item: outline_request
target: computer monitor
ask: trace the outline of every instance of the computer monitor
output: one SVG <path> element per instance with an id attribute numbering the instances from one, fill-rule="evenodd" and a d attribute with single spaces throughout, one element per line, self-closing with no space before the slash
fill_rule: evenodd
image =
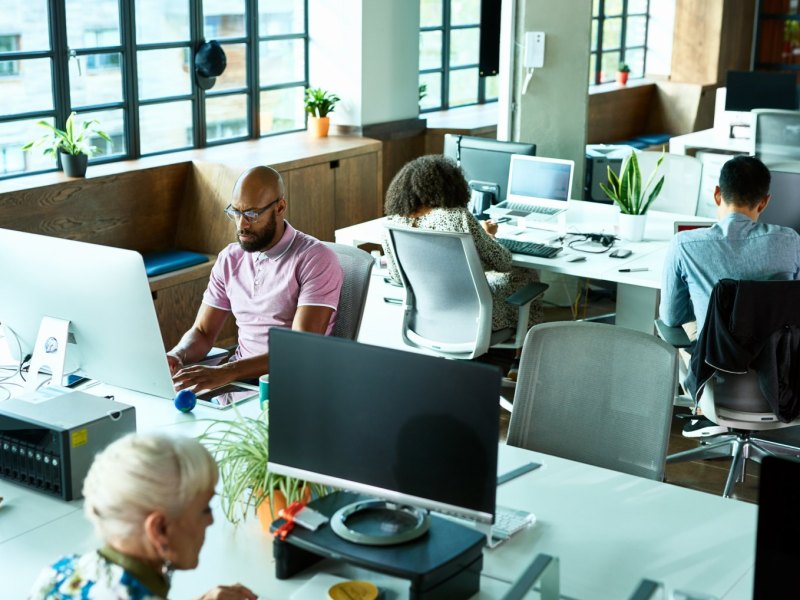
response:
<path id="1" fill-rule="evenodd" d="M 0 318 L 11 352 L 21 359 L 33 350 L 43 317 L 68 320 L 70 337 L 74 342 L 67 345 L 66 370 L 113 385 L 171 399 L 175 393 L 165 355 L 165 351 L 142 257 L 138 252 L 53 237 L 0 229 Z"/>
<path id="2" fill-rule="evenodd" d="M 800 233 L 800 173 L 772 170 L 770 191 L 771 199 L 759 218 L 760 222 L 788 227 Z"/>
<path id="3" fill-rule="evenodd" d="M 474 214 L 481 214 L 491 205 L 506 199 L 511 156 L 515 154 L 534 156 L 536 152 L 536 145 L 531 143 L 502 141 L 486 138 L 448 134 L 444 135 L 444 155 L 456 161 L 461 167 L 473 191 L 478 193 L 473 195 L 470 208 Z"/>
<path id="4" fill-rule="evenodd" d="M 726 85 L 727 90 L 726 95 L 725 110 L 747 112 L 756 109 L 765 108 L 794 110 L 798 109 L 798 100 L 796 79 L 794 73 L 787 73 L 764 71 L 728 71 Z"/>
<path id="5" fill-rule="evenodd" d="M 361 344 L 349 340 L 276 329 L 270 334 L 269 471 L 414 506 L 448 513 L 482 523 L 491 523 L 495 512 L 499 406 L 501 372 L 497 367 L 480 363 L 450 360 L 415 353 Z"/>
<path id="6" fill-rule="evenodd" d="M 768 456 L 763 459 L 760 471 L 759 502 L 756 541 L 756 548 L 753 597 L 757 599 L 786 597 L 786 590 L 792 589 L 796 584 L 795 569 L 800 559 L 800 547 L 797 542 L 797 534 L 800 530 L 800 515 L 796 508 L 800 502 L 800 463 L 793 459 Z"/>

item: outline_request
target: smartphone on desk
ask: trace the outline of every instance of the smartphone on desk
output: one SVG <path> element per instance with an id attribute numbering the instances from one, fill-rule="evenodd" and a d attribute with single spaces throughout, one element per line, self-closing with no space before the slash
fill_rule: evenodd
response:
<path id="1" fill-rule="evenodd" d="M 257 387 L 242 383 L 232 383 L 197 395 L 197 404 L 217 409 L 227 409 L 237 404 L 259 396 L 259 390 Z"/>

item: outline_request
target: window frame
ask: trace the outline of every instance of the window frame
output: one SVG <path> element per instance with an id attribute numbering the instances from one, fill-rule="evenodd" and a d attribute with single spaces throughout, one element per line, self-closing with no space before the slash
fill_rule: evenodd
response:
<path id="1" fill-rule="evenodd" d="M 451 33 L 454 31 L 476 29 L 480 36 L 480 22 L 454 25 L 451 22 L 451 0 L 442 0 L 442 16 L 441 25 L 431 26 L 419 26 L 420 40 L 423 33 L 436 32 L 441 32 L 442 46 L 440 66 L 436 68 L 418 69 L 418 81 L 424 75 L 439 74 L 441 79 L 441 93 L 438 106 L 420 108 L 420 113 L 425 113 L 467 106 L 471 106 L 498 101 L 496 97 L 486 98 L 486 78 L 478 75 L 477 101 L 463 104 L 450 105 L 449 101 L 450 89 L 450 77 L 453 72 L 464 71 L 472 69 L 479 71 L 479 63 L 451 65 L 450 61 Z"/>
<path id="2" fill-rule="evenodd" d="M 197 86 L 191 67 L 195 50 L 204 40 L 203 1 L 189 0 L 189 39 L 175 42 L 138 43 L 136 39 L 135 0 L 118 0 L 119 45 L 86 47 L 86 39 L 81 47 L 69 48 L 66 21 L 66 0 L 51 0 L 47 4 L 49 50 L 0 52 L 2 58 L 14 57 L 18 74 L 20 62 L 27 59 L 48 59 L 50 63 L 50 83 L 54 104 L 50 109 L 0 114 L 0 125 L 15 122 L 52 119 L 62 129 L 70 112 L 75 109 L 78 114 L 122 110 L 124 149 L 117 153 L 89 158 L 92 164 L 119 161 L 208 147 L 300 131 L 307 128 L 306 117 L 299 128 L 260 133 L 260 92 L 273 89 L 308 86 L 309 66 L 308 0 L 302 0 L 302 32 L 278 35 L 261 35 L 259 5 L 265 0 L 243 0 L 244 32 L 240 36 L 218 38 L 223 47 L 230 44 L 243 44 L 245 48 L 245 82 L 243 86 L 221 90 L 202 90 Z M 191 84 L 188 93 L 139 99 L 138 69 L 139 51 L 188 48 Z M 188 100 L 191 104 L 192 144 L 146 153 L 141 152 L 140 107 Z M 82 105 L 74 105 L 70 96 L 70 60 L 79 60 L 81 70 L 96 72 L 104 67 L 89 68 L 89 57 L 111 53 L 119 53 L 122 84 L 121 99 L 117 101 Z M 259 51 L 261 42 L 282 39 L 301 39 L 303 50 L 303 81 L 278 82 L 263 87 L 260 83 Z M 246 134 L 209 141 L 206 105 L 207 99 L 244 94 L 247 113 Z M 0 180 L 56 171 L 58 166 L 52 168 L 0 173 Z M 8 33 L 17 36 L 17 46 L 22 33 Z"/>
<path id="3" fill-rule="evenodd" d="M 606 84 L 614 81 L 614 77 L 602 79 L 602 69 L 603 55 L 607 53 L 619 52 L 619 62 L 626 62 L 626 52 L 633 50 L 641 50 L 643 54 L 642 63 L 642 75 L 629 77 L 633 79 L 643 79 L 647 61 L 647 57 L 650 17 L 650 0 L 645 0 L 644 12 L 628 12 L 629 0 L 621 0 L 622 8 L 620 13 L 606 14 L 605 6 L 607 0 L 596 0 L 598 9 L 597 15 L 592 14 L 592 26 L 597 31 L 596 43 L 594 47 L 590 49 L 590 66 L 592 55 L 595 59 L 594 66 L 594 72 L 590 74 L 590 86 Z M 611 18 L 621 18 L 620 46 L 605 48 L 603 41 L 603 28 L 605 20 Z M 627 45 L 627 31 L 628 19 L 632 17 L 644 17 L 645 21 L 644 38 L 642 44 Z"/>

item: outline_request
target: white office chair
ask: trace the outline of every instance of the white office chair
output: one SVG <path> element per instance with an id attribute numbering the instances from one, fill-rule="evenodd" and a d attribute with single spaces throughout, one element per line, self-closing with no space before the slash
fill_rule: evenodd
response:
<path id="1" fill-rule="evenodd" d="M 649 209 L 659 211 L 692 215 L 696 214 L 702 178 L 702 164 L 700 160 L 692 156 L 669 154 L 664 154 L 664 159 L 658 171 L 666 177 L 661 192 L 651 205 Z M 643 185 L 656 167 L 656 163 L 663 154 L 659 152 L 643 152 L 637 152 L 637 157 L 642 175 Z"/>
<path id="2" fill-rule="evenodd" d="M 753 148 L 752 153 L 769 167 L 772 168 L 781 163 L 800 160 L 800 111 L 769 109 L 757 109 L 752 111 L 753 117 L 753 126 L 752 136 Z"/>
<path id="3" fill-rule="evenodd" d="M 402 337 L 405 345 L 428 350 L 447 358 L 472 359 L 485 353 L 490 346 L 499 347 L 521 348 L 527 331 L 531 303 L 547 290 L 547 284 L 532 283 L 508 297 L 507 302 L 519 307 L 516 329 L 508 328 L 492 331 L 492 295 L 471 234 L 435 231 L 412 228 L 386 222 L 390 248 L 398 266 L 405 291 Z"/>

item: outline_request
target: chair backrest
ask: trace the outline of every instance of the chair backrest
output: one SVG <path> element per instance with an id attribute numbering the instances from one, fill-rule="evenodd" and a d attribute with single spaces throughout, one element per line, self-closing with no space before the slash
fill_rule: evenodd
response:
<path id="1" fill-rule="evenodd" d="M 374 265 L 374 261 L 371 255 L 355 247 L 328 242 L 322 242 L 328 247 L 335 252 L 343 271 L 343 281 L 336 318 L 336 323 L 332 332 L 333 336 L 356 340 L 358 335 L 369 288 L 371 271 Z"/>
<path id="2" fill-rule="evenodd" d="M 664 159 L 653 181 L 653 186 L 663 174 L 665 178 L 663 186 L 659 195 L 650 206 L 650 210 L 696 215 L 702 177 L 702 162 L 695 157 L 675 154 L 664 154 Z M 643 186 L 656 166 L 658 159 L 662 156 L 662 152 L 638 152 L 637 157 L 642 175 Z"/>
<path id="3" fill-rule="evenodd" d="M 492 299 L 484 271 L 470 233 L 441 232 L 407 227 L 387 222 L 388 239 L 405 287 L 404 314 L 402 332 L 404 342 L 410 346 L 429 349 L 445 357 L 469 359 L 485 353 L 490 344 L 491 330 Z"/>
<path id="4" fill-rule="evenodd" d="M 757 109 L 752 111 L 753 115 L 753 129 L 752 133 L 753 149 L 753 154 L 760 159 L 768 166 L 783 162 L 800 160 L 800 111 L 769 109 Z"/>
<path id="5" fill-rule="evenodd" d="M 656 480 L 663 479 L 677 369 L 677 352 L 672 346 L 654 336 L 617 326 L 584 322 L 559 322 L 537 325 L 529 331 L 524 344 L 508 435 L 508 444 Z"/>
<path id="6" fill-rule="evenodd" d="M 796 392 L 800 385 L 797 369 L 800 359 L 795 332 L 800 325 L 800 280 L 742 280 L 720 279 L 713 289 L 703 330 L 699 333 L 686 382 L 687 391 L 698 400 L 703 413 L 719 425 L 748 430 L 762 430 L 797 424 L 800 417 L 800 397 Z"/>

